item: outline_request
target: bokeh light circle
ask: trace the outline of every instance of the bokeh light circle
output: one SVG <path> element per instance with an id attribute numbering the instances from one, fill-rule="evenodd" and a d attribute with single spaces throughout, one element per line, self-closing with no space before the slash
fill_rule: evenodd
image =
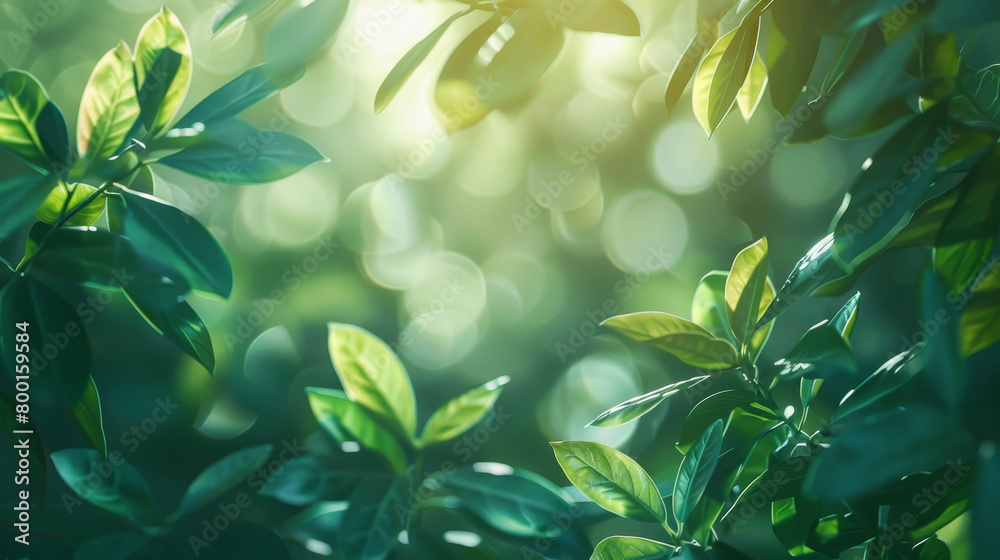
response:
<path id="1" fill-rule="evenodd" d="M 689 234 L 687 220 L 682 209 L 666 195 L 652 191 L 637 191 L 625 195 L 613 204 L 602 227 L 602 237 L 606 254 L 617 267 L 626 272 L 632 273 L 642 269 L 652 272 L 668 268 L 679 261 L 686 248 Z"/>

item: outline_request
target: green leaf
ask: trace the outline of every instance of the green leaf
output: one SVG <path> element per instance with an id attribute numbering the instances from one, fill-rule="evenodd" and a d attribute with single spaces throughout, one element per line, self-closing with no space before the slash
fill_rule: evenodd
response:
<path id="1" fill-rule="evenodd" d="M 520 8 L 504 21 L 499 11 L 464 39 L 447 59 L 436 82 L 434 92 L 435 103 L 443 116 L 445 127 L 450 130 L 459 130 L 475 124 L 496 107 L 514 104 L 527 96 L 529 91 L 550 67 L 562 50 L 564 35 L 562 28 L 553 29 L 539 10 L 531 8 Z"/>
<path id="2" fill-rule="evenodd" d="M 946 542 L 937 537 L 932 537 L 919 545 L 919 555 L 918 560 L 951 560 L 951 555 L 950 548 Z"/>
<path id="3" fill-rule="evenodd" d="M 719 419 L 712 423 L 691 447 L 682 460 L 674 484 L 671 500 L 673 513 L 678 523 L 684 523 L 701 498 L 715 470 L 720 454 L 724 428 L 723 420 Z"/>
<path id="4" fill-rule="evenodd" d="M 328 347 L 332 361 L 346 393 L 351 400 L 386 418 L 401 430 L 402 434 L 414 441 L 416 420 L 416 404 L 412 386 L 408 374 L 396 354 L 379 338 L 359 327 L 337 323 L 329 323 Z"/>
<path id="5" fill-rule="evenodd" d="M 747 75 L 746 80 L 739 91 L 737 98 L 737 103 L 744 120 L 748 122 L 756 110 L 760 102 L 763 98 L 764 92 L 768 84 L 768 70 L 759 54 L 755 53 L 752 65 Z"/>
<path id="6" fill-rule="evenodd" d="M 768 305 L 762 303 L 767 287 L 768 248 L 766 238 L 763 238 L 741 251 L 735 259 L 726 283 L 726 300 L 730 323 L 736 339 L 744 344 L 748 344 L 755 331 L 758 320 L 763 312 L 762 307 Z"/>
<path id="7" fill-rule="evenodd" d="M 419 440 L 422 446 L 448 441 L 464 433 L 473 427 L 486 416 L 492 408 L 502 392 L 503 388 L 511 379 L 507 376 L 503 376 L 489 382 L 447 402 L 434 412 L 426 424 Z"/>
<path id="8" fill-rule="evenodd" d="M 973 0 L 943 0 L 934 4 L 934 10 L 931 21 L 932 28 L 936 30 L 957 30 L 969 28 L 979 28 L 983 26 L 1000 20 L 1000 6 L 989 2 L 984 3 Z"/>
<path id="9" fill-rule="evenodd" d="M 17 70 L 8 70 L 0 74 L 0 144 L 6 147 L 23 160 L 39 169 L 48 169 L 49 161 L 36 127 L 36 123 L 49 101 L 45 90 L 32 74 Z"/>
<path id="10" fill-rule="evenodd" d="M 216 364 L 213 345 L 207 328 L 202 320 L 188 303 L 166 294 L 155 292 L 156 287 L 146 283 L 131 285 L 126 289 L 126 294 L 133 305 L 150 325 L 184 352 L 197 361 L 210 373 L 214 372 Z"/>
<path id="11" fill-rule="evenodd" d="M 125 234 L 131 241 L 137 253 L 145 259 L 178 271 L 192 288 L 228 297 L 232 291 L 233 275 L 231 265 L 225 252 L 212 235 L 194 219 L 177 208 L 151 196 L 124 190 L 121 194 L 125 203 L 125 209 L 116 203 L 109 206 L 111 218 L 121 224 Z"/>
<path id="12" fill-rule="evenodd" d="M 664 100 L 668 115 L 673 113 L 674 108 L 682 95 L 695 72 L 708 46 L 714 44 L 717 39 L 717 25 L 713 22 L 699 22 L 699 31 L 690 41 L 681 56 L 676 63 L 672 71 L 666 88 Z"/>
<path id="13" fill-rule="evenodd" d="M 154 503 L 149 487 L 141 475 L 118 454 L 106 460 L 97 451 L 90 449 L 64 449 L 51 454 L 51 458 L 57 472 L 67 485 L 86 502 L 111 513 L 137 523 L 152 523 L 157 521 Z"/>
<path id="14" fill-rule="evenodd" d="M 132 56 L 126 44 L 120 43 L 117 47 L 107 52 L 96 65 L 85 88 L 79 109 L 78 123 L 76 132 L 78 149 L 81 156 L 94 160 L 105 160 L 116 154 L 126 141 L 140 112 L 140 108 L 134 83 L 135 78 Z"/>
<path id="15" fill-rule="evenodd" d="M 181 118 L 175 126 L 175 130 L 194 127 L 198 123 L 206 125 L 234 117 L 253 106 L 267 99 L 302 76 L 304 72 L 298 72 L 290 78 L 279 80 L 274 77 L 266 64 L 256 66 L 244 72 L 206 97 Z"/>
<path id="16" fill-rule="evenodd" d="M 401 473 L 405 469 L 407 462 L 403 450 L 395 436 L 387 429 L 382 426 L 365 407 L 351 400 L 341 391 L 314 387 L 310 387 L 306 389 L 313 415 L 324 429 L 336 438 L 342 430 L 347 432 L 347 436 L 354 438 L 361 446 L 384 457 L 392 468 Z"/>
<path id="17" fill-rule="evenodd" d="M 725 298 L 725 287 L 728 276 L 728 271 L 714 271 L 705 275 L 698 284 L 692 302 L 692 321 L 707 330 L 714 336 L 736 344 L 729 321 L 728 311 Z"/>
<path id="18" fill-rule="evenodd" d="M 66 176 L 73 165 L 73 158 L 68 130 L 65 118 L 57 105 L 49 101 L 43 108 L 36 121 L 35 126 L 45 153 L 51 163 L 53 172 L 62 177 Z"/>
<path id="19" fill-rule="evenodd" d="M 233 118 L 218 123 L 207 131 L 206 139 L 160 159 L 160 163 L 199 177 L 227 184 L 252 184 L 272 182 L 292 175 L 311 164 L 326 160 L 314 147 L 299 138 L 279 132 L 267 130 L 258 130 L 241 120 Z"/>
<path id="20" fill-rule="evenodd" d="M 152 537 L 139 533 L 116 533 L 85 542 L 73 555 L 73 560 L 128 560 L 132 558 L 141 558 L 146 555 L 141 552 L 152 539 Z"/>
<path id="21" fill-rule="evenodd" d="M 361 479 L 369 477 L 383 467 L 380 458 L 365 452 L 348 453 L 344 452 L 337 452 L 328 456 L 304 455 L 295 459 L 286 465 L 283 470 L 274 476 L 261 493 L 284 503 L 297 506 L 303 506 L 315 503 L 347 499 L 350 492 Z"/>
<path id="22" fill-rule="evenodd" d="M 267 34 L 265 49 L 267 58 L 279 74 L 296 71 L 320 55 L 333 39 L 347 12 L 348 4 L 347 0 L 329 0 L 321 2 L 297 3 L 284 10 L 271 26 Z"/>
<path id="23" fill-rule="evenodd" d="M 759 510 L 769 503 L 795 497 L 800 495 L 802 486 L 807 476 L 811 460 L 810 456 L 796 455 L 769 467 L 746 486 L 724 516 L 724 520 L 733 514 L 740 515 L 747 506 Z"/>
<path id="24" fill-rule="evenodd" d="M 432 51 L 441 38 L 454 21 L 470 12 L 467 10 L 463 10 L 452 15 L 427 36 L 415 45 L 400 59 L 387 76 L 377 91 L 374 104 L 375 114 L 381 113 L 397 94 L 413 73 Z"/>
<path id="25" fill-rule="evenodd" d="M 666 509 L 655 485 L 647 473 L 633 460 L 626 455 L 603 444 L 587 442 L 558 442 L 552 444 L 557 460 L 571 483 L 585 495 L 602 507 L 622 517 L 650 522 L 663 523 L 666 518 Z"/>
<path id="26" fill-rule="evenodd" d="M 506 534 L 524 537 L 537 537 L 556 538 L 565 531 L 559 520 L 572 518 L 573 508 L 562 489 L 540 476 L 528 471 L 513 469 L 507 474 L 494 474 L 472 465 L 443 475 L 443 487 L 460 500 L 461 506 L 492 527 Z"/>
<path id="27" fill-rule="evenodd" d="M 228 0 L 217 11 L 212 20 L 210 29 L 213 34 L 217 34 L 229 28 L 238 22 L 253 17 L 272 5 L 278 0 Z"/>
<path id="28" fill-rule="evenodd" d="M 15 323 L 28 322 L 29 342 L 35 349 L 57 341 L 61 344 L 52 346 L 56 352 L 44 356 L 41 352 L 33 355 L 29 365 L 32 376 L 32 402 L 44 406 L 55 407 L 61 410 L 69 410 L 80 401 L 86 389 L 91 369 L 91 351 L 83 323 L 72 305 L 32 276 L 22 272 L 11 280 L 4 289 L 0 303 L 0 317 L 3 321 L 3 354 L 8 370 L 13 371 L 17 362 L 15 351 L 15 336 L 20 330 L 15 327 Z"/>
<path id="29" fill-rule="evenodd" d="M 789 309 L 802 297 L 807 295 L 826 282 L 845 276 L 846 272 L 840 267 L 833 255 L 834 247 L 834 234 L 829 234 L 812 247 L 796 264 L 786 280 L 778 290 L 774 299 L 759 319 L 756 328 L 760 328 Z"/>
<path id="30" fill-rule="evenodd" d="M 997 453 L 995 443 L 985 443 L 980 446 L 978 457 L 979 461 L 978 471 L 976 475 L 975 491 L 972 503 L 971 537 L 973 560 L 987 560 L 995 552 L 995 521 L 1000 513 L 1000 453 Z"/>
<path id="31" fill-rule="evenodd" d="M 775 364 L 781 368 L 778 374 L 781 379 L 790 380 L 802 377 L 813 379 L 822 379 L 853 374 L 856 370 L 856 363 L 850 346 L 839 330 L 825 320 L 808 330 L 785 357 Z"/>
<path id="32" fill-rule="evenodd" d="M 757 329 L 750 338 L 748 353 L 751 363 L 756 363 L 761 353 L 769 338 L 771 332 L 774 326 L 774 322 L 770 322 Z M 765 277 L 764 291 L 760 299 L 757 312 L 757 318 L 762 317 L 774 299 L 775 295 L 775 289 L 770 279 Z"/>
<path id="33" fill-rule="evenodd" d="M 641 312 L 611 317 L 600 324 L 613 328 L 635 340 L 648 343 L 672 354 L 685 363 L 708 370 L 721 370 L 733 368 L 738 364 L 738 355 L 736 349 L 727 341 L 717 338 L 703 328 L 692 322 L 670 314 L 659 312 Z"/>
<path id="34" fill-rule="evenodd" d="M 619 0 L 581 0 L 574 1 L 571 8 L 560 2 L 558 6 L 550 6 L 546 11 L 546 18 L 554 27 L 556 23 L 573 30 L 616 34 L 624 36 L 636 37 L 641 34 L 640 24 L 636 15 L 629 6 Z"/>
<path id="35" fill-rule="evenodd" d="M 98 390 L 92 377 L 90 377 L 82 398 L 73 408 L 72 412 L 76 420 L 102 457 L 107 457 L 107 444 L 103 426 L 101 404 Z"/>
<path id="36" fill-rule="evenodd" d="M 755 406 L 756 400 L 756 394 L 753 390 L 741 389 L 722 390 L 703 399 L 692 408 L 683 424 L 677 445 L 682 452 L 687 452 L 695 441 L 717 420 L 723 420 L 726 425 L 731 413 L 735 408 L 742 408 L 753 414 L 767 418 L 776 419 L 775 415 L 766 409 Z"/>
<path id="37" fill-rule="evenodd" d="M 912 405 L 904 411 L 881 416 L 866 422 L 856 422 L 842 429 L 832 440 L 830 446 L 813 459 L 805 487 L 806 491 L 823 499 L 849 499 L 859 496 L 903 475 L 934 468 L 948 460 L 961 455 L 971 442 L 970 436 L 951 418 L 936 410 L 918 405 Z"/>
<path id="38" fill-rule="evenodd" d="M 840 333 L 843 338 L 848 339 L 853 329 L 857 317 L 861 295 L 858 291 L 854 296 L 852 296 L 836 314 L 832 318 L 829 324 Z"/>
<path id="39" fill-rule="evenodd" d="M 721 37 L 709 51 L 701 63 L 696 74 L 692 94 L 692 101 L 695 117 L 710 137 L 736 101 L 737 95 L 746 81 L 756 54 L 756 48 L 760 19 L 752 16 L 746 19 L 743 24 Z"/>
<path id="40" fill-rule="evenodd" d="M 841 84 L 824 114 L 824 121 L 832 132 L 849 130 L 872 115 L 891 95 L 892 89 L 897 86 L 906 66 L 906 62 L 911 54 L 920 31 L 920 25 L 916 25 L 885 46 L 875 57 L 851 75 L 846 82 Z"/>
<path id="41" fill-rule="evenodd" d="M 825 75 L 821 90 L 823 94 L 828 94 L 840 81 L 846 74 L 862 50 L 867 36 L 867 28 L 862 28 L 853 32 L 844 39 L 833 63 Z"/>
<path id="42" fill-rule="evenodd" d="M 771 506 L 771 517 L 772 529 L 775 535 L 793 556 L 809 556 L 813 551 L 805 544 L 811 533 L 813 524 L 817 522 L 822 514 L 820 500 L 807 496 L 798 496 L 772 501 Z"/>
<path id="43" fill-rule="evenodd" d="M 344 557 L 361 560 L 384 560 L 397 543 L 397 536 L 406 525 L 412 511 L 407 506 L 407 493 L 412 491 L 413 479 L 412 472 L 408 471 L 395 478 L 388 488 L 382 480 L 373 479 L 363 482 L 351 496 L 350 503 L 340 526 L 340 543 Z"/>
<path id="44" fill-rule="evenodd" d="M 811 24 L 811 13 L 807 4 L 793 0 L 776 0 L 769 8 L 773 22 L 769 30 L 767 50 L 767 65 L 770 87 L 770 96 L 773 106 L 782 116 L 787 117 L 804 88 L 813 68 L 819 50 L 821 35 Z"/>
<path id="45" fill-rule="evenodd" d="M 915 377 L 916 371 L 912 369 L 904 371 L 904 367 L 914 358 L 922 347 L 915 346 L 891 358 L 854 389 L 848 392 L 840 402 L 835 413 L 834 420 L 838 421 L 853 413 L 871 408 L 875 405 L 888 406 L 902 406 L 908 403 L 911 396 L 900 390 L 908 385 Z"/>
<path id="46" fill-rule="evenodd" d="M 273 450 L 273 446 L 267 444 L 252 447 L 235 452 L 216 462 L 201 472 L 190 484 L 184 494 L 176 511 L 172 517 L 176 519 L 195 512 L 200 509 L 209 505 L 214 500 L 243 482 L 266 463 Z"/>
<path id="47" fill-rule="evenodd" d="M 967 356 L 984 349 L 990 346 L 1000 339 L 1000 273 L 993 271 L 980 279 L 974 286 L 969 303 L 962 312 L 959 327 L 960 346 L 963 355 Z"/>
<path id="48" fill-rule="evenodd" d="M 929 112 L 915 118 L 901 128 L 876 153 L 870 166 L 860 174 L 835 219 L 834 240 L 835 256 L 849 270 L 865 261 L 889 244 L 906 226 L 925 197 L 926 191 L 934 178 L 933 169 L 944 153 L 955 141 L 952 131 L 942 126 L 946 104 L 939 104 Z"/>
<path id="49" fill-rule="evenodd" d="M 135 51 L 135 81 L 138 101 L 141 109 L 141 117 L 149 136 L 154 138 L 162 134 L 177 113 L 186 96 L 192 74 L 190 42 L 180 20 L 169 10 L 164 8 L 146 23 L 139 33 Z"/>
<path id="50" fill-rule="evenodd" d="M 45 199 L 35 212 L 35 216 L 41 221 L 50 224 L 56 224 L 68 211 L 81 204 L 97 191 L 95 187 L 82 183 L 75 183 L 68 185 L 60 182 L 57 186 L 50 191 Z M 104 212 L 106 204 L 105 194 L 101 194 L 67 220 L 65 225 L 76 226 L 89 226 L 96 222 Z"/>
<path id="51" fill-rule="evenodd" d="M 23 174 L 0 180 L 0 199 L 4 200 L 0 208 L 0 236 L 5 236 L 23 225 L 34 216 L 35 211 L 46 199 L 57 183 L 55 174 L 45 175 Z"/>
<path id="52" fill-rule="evenodd" d="M 657 560 L 665 560 L 673 557 L 675 547 L 667 544 L 639 537 L 613 536 L 604 539 L 597 545 L 590 560 L 630 560 L 634 559 Z"/>
<path id="53" fill-rule="evenodd" d="M 662 387 L 654 391 L 632 398 L 609 409 L 590 422 L 587 426 L 606 427 L 619 426 L 635 420 L 653 409 L 668 398 L 682 391 L 694 386 L 711 376 L 699 376 Z"/>

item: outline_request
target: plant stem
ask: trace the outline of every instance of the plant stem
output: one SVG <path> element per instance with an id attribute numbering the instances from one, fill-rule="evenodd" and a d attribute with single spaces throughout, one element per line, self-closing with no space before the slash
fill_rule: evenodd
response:
<path id="1" fill-rule="evenodd" d="M 20 262 L 15 270 L 15 273 L 22 271 L 42 250 L 45 244 L 56 231 L 62 227 L 76 214 L 95 200 L 112 186 L 112 182 L 108 181 L 103 184 L 80 203 L 68 211 L 66 211 L 66 207 L 71 199 L 71 193 L 67 190 L 67 198 L 63 206 L 63 211 L 61 217 L 45 235 L 39 243 L 32 255 L 25 258 Z"/>

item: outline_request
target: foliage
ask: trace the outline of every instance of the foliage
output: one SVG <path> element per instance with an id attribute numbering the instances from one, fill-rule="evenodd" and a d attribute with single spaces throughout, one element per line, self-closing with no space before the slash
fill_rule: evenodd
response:
<path id="1" fill-rule="evenodd" d="M 13 233 L 31 224 L 23 260 L 13 268 L 4 263 L 1 318 L 5 368 L 14 363 L 14 322 L 27 322 L 37 348 L 30 367 L 36 375 L 33 396 L 38 406 L 71 411 L 97 449 L 105 453 L 99 396 L 92 377 L 90 344 L 82 314 L 59 295 L 74 286 L 122 292 L 150 326 L 212 372 L 216 369 L 214 351 L 207 327 L 184 298 L 193 290 L 228 298 L 234 277 L 228 256 L 212 235 L 192 217 L 154 195 L 150 165 L 165 165 L 220 184 L 265 182 L 288 176 L 323 157 L 306 142 L 277 131 L 257 129 L 236 117 L 245 109 L 277 92 L 286 82 L 275 80 L 268 66 L 253 67 L 194 106 L 186 115 L 176 118 L 192 77 L 189 37 L 177 17 L 164 8 L 144 25 L 133 49 L 121 42 L 98 62 L 82 95 L 74 148 L 63 115 L 34 76 L 17 69 L 0 74 L 0 142 L 24 163 L 27 170 L 4 181 L 0 188 L 7 198 L 2 211 L 2 233 Z M 46 334 L 59 345 L 54 356 L 41 357 Z"/>

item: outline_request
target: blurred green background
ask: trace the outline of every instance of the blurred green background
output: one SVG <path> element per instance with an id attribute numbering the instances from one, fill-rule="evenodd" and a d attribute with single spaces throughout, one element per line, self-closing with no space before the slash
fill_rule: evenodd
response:
<path id="1" fill-rule="evenodd" d="M 528 100 L 511 110 L 493 112 L 471 128 L 449 133 L 434 112 L 430 86 L 448 48 L 441 44 L 386 111 L 376 116 L 371 108 L 377 87 L 401 55 L 461 6 L 451 1 L 355 1 L 329 50 L 299 81 L 246 115 L 248 122 L 304 137 L 332 160 L 268 186 L 222 186 L 157 167 L 155 194 L 197 217 L 224 244 L 237 273 L 232 299 L 190 298 L 212 333 L 219 365 L 214 377 L 153 332 L 118 294 L 89 324 L 110 449 L 125 451 L 167 504 L 202 467 L 233 450 L 258 442 L 304 441 L 317 430 L 302 388 L 338 385 L 326 349 L 326 322 L 354 323 L 372 331 L 397 348 L 413 379 L 422 420 L 450 396 L 503 374 L 513 378 L 499 404 L 508 419 L 470 458 L 527 467 L 565 485 L 547 441 L 581 438 L 616 445 L 656 472 L 674 469 L 680 455 L 671 446 L 693 398 L 673 400 L 639 422 L 613 429 L 583 428 L 596 414 L 625 399 L 692 374 L 691 369 L 665 354 L 648 352 L 595 325 L 609 314 L 658 309 L 688 317 L 691 297 L 701 275 L 728 266 L 739 249 L 760 236 L 769 237 L 772 279 L 779 285 L 799 258 L 824 234 L 851 180 L 883 137 L 847 142 L 833 140 L 767 152 L 789 129 L 767 105 L 746 124 L 732 114 L 709 142 L 694 119 L 686 97 L 668 120 L 662 100 L 668 74 L 695 28 L 692 2 L 629 1 L 644 26 L 642 38 L 571 32 L 561 58 Z M 87 79 L 100 56 L 120 39 L 132 42 L 140 27 L 164 3 L 188 29 L 194 53 L 194 87 L 182 111 L 263 58 L 263 19 L 237 26 L 212 39 L 208 29 L 217 3 L 176 0 L 0 1 L 0 70 L 19 67 L 36 75 L 72 123 Z M 928 254 L 909 250 L 888 254 L 864 274 L 856 287 L 864 296 L 853 346 L 864 375 L 905 344 L 899 333 L 914 333 L 913 284 Z M 837 310 L 854 290 L 840 297 L 809 299 L 778 321 L 764 359 L 790 349 L 802 331 Z M 128 435 L 168 396 L 179 408 L 144 439 Z M 441 42 L 452 46 L 487 16 L 480 14 L 460 20 Z M 0 241 L 0 255 L 16 262 L 23 251 L 23 237 Z M 83 433 L 61 432 L 56 447 L 87 447 Z M 837 402 L 845 389 L 830 380 L 820 398 Z M 13 174 L 17 162 L 0 155 L 0 174 Z"/>

